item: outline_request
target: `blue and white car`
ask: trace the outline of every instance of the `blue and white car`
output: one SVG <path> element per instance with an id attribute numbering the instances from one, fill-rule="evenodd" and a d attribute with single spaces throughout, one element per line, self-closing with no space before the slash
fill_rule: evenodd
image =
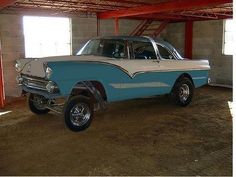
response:
<path id="1" fill-rule="evenodd" d="M 28 101 L 30 110 L 37 114 L 45 114 L 52 110 L 63 114 L 67 126 L 74 131 L 79 131 L 85 129 L 90 125 L 94 115 L 94 111 L 104 107 L 106 103 L 157 95 L 171 94 L 175 102 L 181 106 L 186 106 L 191 102 L 195 88 L 202 86 L 208 83 L 208 73 L 210 68 L 208 60 L 190 60 L 182 58 L 175 48 L 168 43 L 160 39 L 154 39 L 147 37 L 114 36 L 112 37 L 106 37 L 94 38 L 87 42 L 75 56 L 62 56 L 31 59 L 21 59 L 16 61 L 16 69 L 19 73 L 17 80 L 24 93 L 29 93 Z"/>

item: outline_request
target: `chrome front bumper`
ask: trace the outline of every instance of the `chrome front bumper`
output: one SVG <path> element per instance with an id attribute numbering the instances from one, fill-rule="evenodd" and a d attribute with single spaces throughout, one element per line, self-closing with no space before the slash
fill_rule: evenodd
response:
<path id="1" fill-rule="evenodd" d="M 18 76 L 16 80 L 17 80 L 18 84 L 23 88 L 21 89 L 25 91 L 26 92 L 33 93 L 37 94 L 42 95 L 48 98 L 50 97 L 54 97 L 58 95 L 59 97 L 60 93 L 60 92 L 57 86 L 54 82 L 47 80 L 46 80 L 42 78 L 31 77 L 23 75 L 19 75 L 21 76 Z"/>
<path id="2" fill-rule="evenodd" d="M 22 75 L 17 77 L 17 81 L 19 85 L 22 85 L 28 88 L 39 90 L 47 91 L 47 86 L 49 82 L 49 81 L 46 80 L 33 77 L 25 76 L 26 75 Z"/>

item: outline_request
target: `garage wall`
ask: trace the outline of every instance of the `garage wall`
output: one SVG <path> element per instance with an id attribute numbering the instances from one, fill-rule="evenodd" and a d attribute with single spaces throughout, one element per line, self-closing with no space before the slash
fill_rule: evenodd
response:
<path id="1" fill-rule="evenodd" d="M 218 20 L 216 21 L 210 21 L 194 22 L 193 27 L 193 58 L 199 59 L 203 58 L 208 58 L 211 66 L 210 75 L 212 83 L 219 84 L 228 85 L 232 86 L 233 79 L 232 78 L 232 56 L 222 55 L 223 32 L 223 20 Z M 169 24 L 166 29 L 162 37 L 174 45 L 180 52 L 184 57 L 184 45 L 185 23 L 176 23 L 174 24 Z"/>
<path id="2" fill-rule="evenodd" d="M 19 96 L 21 92 L 19 87 L 17 86 L 15 77 L 16 78 L 17 74 L 14 67 L 15 63 L 15 60 L 20 58 L 24 58 L 24 41 L 23 30 L 23 26 L 22 22 L 23 22 L 22 16 L 0 14 L 0 35 L 2 52 L 3 64 L 4 80 L 5 88 L 5 92 L 7 96 Z"/>
<path id="3" fill-rule="evenodd" d="M 135 28 L 140 22 L 139 20 L 132 20 L 120 19 L 119 22 L 119 35 L 129 35 Z M 109 19 L 105 20 L 100 20 L 100 36 L 105 36 L 114 35 L 114 23 L 115 23 L 113 19 Z"/>

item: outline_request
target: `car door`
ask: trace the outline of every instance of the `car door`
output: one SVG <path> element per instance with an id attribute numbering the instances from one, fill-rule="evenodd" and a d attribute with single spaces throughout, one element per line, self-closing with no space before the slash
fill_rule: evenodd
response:
<path id="1" fill-rule="evenodd" d="M 122 99 L 126 99 L 137 98 L 147 96 L 158 95 L 156 94 L 161 93 L 161 87 L 166 87 L 165 83 L 163 83 L 159 82 L 159 78 L 162 76 L 159 76 L 158 71 L 160 67 L 159 63 L 159 59 L 157 55 L 157 53 L 152 43 L 153 42 L 134 41 L 130 41 L 128 47 L 129 45 L 129 51 L 130 59 L 129 59 L 125 61 L 123 66 L 122 66 L 127 72 L 127 77 L 123 78 L 123 82 L 120 86 Z"/>

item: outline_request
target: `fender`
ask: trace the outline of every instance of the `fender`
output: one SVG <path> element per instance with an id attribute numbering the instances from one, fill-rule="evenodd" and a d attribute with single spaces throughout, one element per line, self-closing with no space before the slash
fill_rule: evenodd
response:
<path id="1" fill-rule="evenodd" d="M 92 97 L 96 102 L 98 104 L 98 108 L 105 109 L 105 104 L 106 102 L 103 95 L 105 93 L 100 93 L 102 92 L 101 89 L 97 89 L 93 82 L 98 82 L 96 81 L 80 81 L 82 82 L 78 82 L 73 88 L 71 92 L 71 95 L 84 95 L 88 97 Z"/>

